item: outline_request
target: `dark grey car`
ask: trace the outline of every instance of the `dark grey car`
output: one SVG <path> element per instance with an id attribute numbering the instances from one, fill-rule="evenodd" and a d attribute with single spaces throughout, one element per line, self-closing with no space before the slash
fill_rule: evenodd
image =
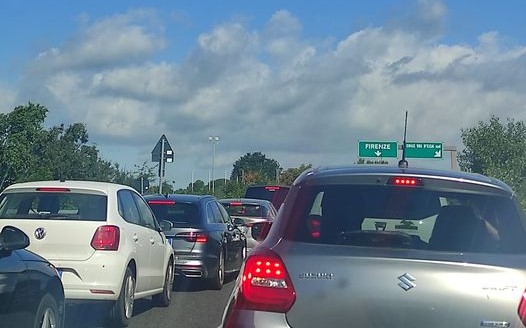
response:
<path id="1" fill-rule="evenodd" d="M 212 289 L 221 289 L 224 283 L 225 273 L 238 272 L 247 253 L 246 237 L 234 223 L 222 205 L 212 196 L 184 195 L 172 194 L 170 195 L 150 195 L 144 196 L 159 221 L 164 220 L 171 222 L 171 227 L 163 227 L 163 231 L 175 251 L 176 259 L 175 268 L 176 274 L 189 278 L 199 278 L 205 280 Z"/>
<path id="2" fill-rule="evenodd" d="M 335 168 L 322 168 L 305 172 L 296 180 L 266 239 L 250 253 L 239 276 L 223 317 L 223 327 L 445 327 L 524 327 L 526 320 L 526 246 L 525 219 L 512 190 L 502 182 L 481 175 L 409 168 L 356 166 Z"/>

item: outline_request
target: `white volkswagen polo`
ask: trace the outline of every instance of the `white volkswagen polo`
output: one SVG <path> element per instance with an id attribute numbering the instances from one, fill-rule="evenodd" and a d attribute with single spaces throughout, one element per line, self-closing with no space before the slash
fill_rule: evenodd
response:
<path id="1" fill-rule="evenodd" d="M 15 225 L 25 232 L 31 239 L 28 249 L 42 256 L 56 266 L 63 282 L 67 302 L 88 301 L 112 301 L 110 318 L 114 325 L 126 326 L 133 313 L 134 299 L 152 296 L 159 306 L 168 306 L 170 302 L 174 275 L 174 255 L 172 247 L 168 244 L 159 224 L 141 195 L 128 186 L 109 183 L 81 181 L 41 181 L 14 184 L 5 189 L 0 195 L 0 229 L 5 225 Z"/>

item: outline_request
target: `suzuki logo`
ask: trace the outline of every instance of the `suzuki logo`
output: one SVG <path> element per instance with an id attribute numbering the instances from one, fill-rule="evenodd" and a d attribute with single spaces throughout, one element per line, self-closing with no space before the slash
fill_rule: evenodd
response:
<path id="1" fill-rule="evenodd" d="M 416 279 L 407 273 L 404 273 L 404 274 L 398 277 L 398 278 L 400 281 L 397 285 L 406 291 L 415 287 L 416 287 L 416 284 L 414 283 L 416 280 Z"/>
<path id="2" fill-rule="evenodd" d="M 34 233 L 35 238 L 39 240 L 43 239 L 46 235 L 46 230 L 44 228 L 40 227 L 36 229 Z"/>

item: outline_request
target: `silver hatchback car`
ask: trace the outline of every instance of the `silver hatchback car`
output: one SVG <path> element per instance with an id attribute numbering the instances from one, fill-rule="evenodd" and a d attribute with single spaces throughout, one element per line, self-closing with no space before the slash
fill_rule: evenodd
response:
<path id="1" fill-rule="evenodd" d="M 223 327 L 389 327 L 419 328 L 424 327 L 526 327 L 526 221 L 512 190 L 502 182 L 485 176 L 456 172 L 390 167 L 351 166 L 335 168 L 321 168 L 304 172 L 295 182 L 266 239 L 252 251 L 245 262 L 223 315 Z"/>

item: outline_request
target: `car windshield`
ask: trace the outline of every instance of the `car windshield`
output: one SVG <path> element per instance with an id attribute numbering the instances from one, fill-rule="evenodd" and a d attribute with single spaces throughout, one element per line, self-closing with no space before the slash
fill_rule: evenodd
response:
<path id="1" fill-rule="evenodd" d="M 297 209 L 299 225 L 294 225 L 288 236 L 291 240 L 313 243 L 352 246 L 400 248 L 439 251 L 487 253 L 526 253 L 526 239 L 521 224 L 521 219 L 512 201 L 508 198 L 491 194 L 472 193 L 464 190 L 431 190 L 422 188 L 401 187 L 370 185 L 341 185 L 339 186 L 321 186 L 304 188 L 301 194 L 307 205 L 304 209 Z"/>
<path id="2" fill-rule="evenodd" d="M 176 202 L 168 202 L 160 204 L 155 204 L 154 202 L 150 202 L 150 206 L 155 215 L 158 220 L 166 220 L 170 221 L 174 223 L 199 223 L 198 209 L 196 204 L 192 203 Z"/>
<path id="3" fill-rule="evenodd" d="M 107 208 L 107 196 L 72 192 L 64 193 L 20 192 L 14 193 L 4 193 L 0 198 L 0 219 L 37 219 L 83 220 L 90 221 L 105 221 Z"/>

